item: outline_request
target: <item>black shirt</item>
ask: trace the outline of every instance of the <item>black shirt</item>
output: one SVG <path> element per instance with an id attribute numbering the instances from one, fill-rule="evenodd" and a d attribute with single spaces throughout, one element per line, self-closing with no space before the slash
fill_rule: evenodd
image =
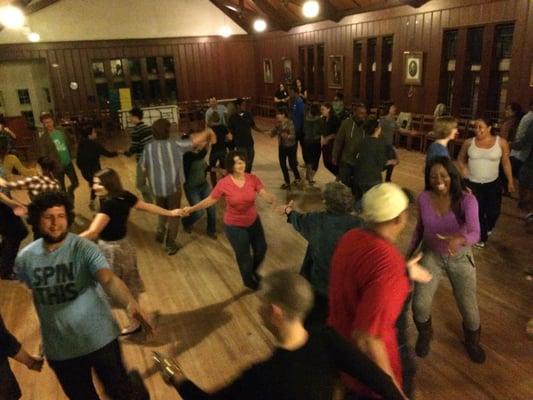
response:
<path id="1" fill-rule="evenodd" d="M 17 340 L 7 329 L 0 314 L 0 399 L 12 400 L 19 399 L 21 396 L 20 388 L 11 369 L 8 361 L 8 357 L 12 357 L 20 351 L 21 345 Z"/>
<path id="2" fill-rule="evenodd" d="M 338 371 L 343 371 L 355 377 L 386 399 L 403 399 L 389 375 L 384 372 L 365 355 L 354 347 L 331 328 L 324 327 L 317 330 L 311 331 L 307 343 L 299 349 L 293 351 L 277 348 L 268 360 L 254 365 L 248 369 L 232 383 L 212 394 L 207 394 L 190 381 L 186 381 L 176 388 L 184 400 L 224 399 L 242 400 L 331 400 Z"/>
<path id="3" fill-rule="evenodd" d="M 250 112 L 246 111 L 241 111 L 232 115 L 229 120 L 229 128 L 233 135 L 233 139 L 236 147 L 246 147 L 253 146 L 254 143 L 252 135 L 252 128 L 256 127 L 253 117 Z"/>
<path id="4" fill-rule="evenodd" d="M 130 209 L 135 206 L 138 200 L 138 197 L 127 191 L 125 191 L 119 195 L 103 200 L 101 204 L 100 212 L 109 216 L 110 220 L 99 236 L 101 240 L 110 241 L 114 241 L 122 239 L 127 235 L 127 225 Z"/>
<path id="5" fill-rule="evenodd" d="M 77 164 L 81 171 L 92 171 L 96 172 L 101 169 L 99 160 L 101 155 L 108 157 L 113 157 L 117 156 L 118 152 L 112 152 L 107 150 L 95 140 L 93 140 L 86 138 L 82 138 L 78 146 L 77 160 Z"/>
<path id="6" fill-rule="evenodd" d="M 332 134 L 336 134 L 340 126 L 341 122 L 337 116 L 332 110 L 329 117 L 326 121 L 326 131 L 325 135 L 327 136 Z"/>
<path id="7" fill-rule="evenodd" d="M 287 99 L 289 96 L 287 91 L 285 90 L 277 90 L 275 94 L 275 98 L 278 98 L 276 99 L 281 100 L 281 104 L 286 104 L 288 103 L 288 99 Z"/>
<path id="8" fill-rule="evenodd" d="M 211 150 L 213 152 L 225 152 L 226 150 L 226 136 L 229 132 L 227 127 L 224 125 L 221 124 L 217 125 L 211 126 L 212 129 L 216 135 L 217 141 L 216 143 L 212 145 Z"/>

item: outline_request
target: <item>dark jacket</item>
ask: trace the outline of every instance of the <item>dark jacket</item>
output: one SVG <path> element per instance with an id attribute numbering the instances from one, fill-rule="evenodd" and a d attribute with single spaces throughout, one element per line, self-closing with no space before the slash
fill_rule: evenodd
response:
<path id="1" fill-rule="evenodd" d="M 336 136 L 332 153 L 333 157 L 333 160 L 337 160 L 338 163 L 343 163 L 351 165 L 355 165 L 358 153 L 359 153 L 361 144 L 365 136 L 364 127 L 364 121 L 355 120 L 353 117 L 343 121 Z"/>
<path id="2" fill-rule="evenodd" d="M 78 147 L 77 160 L 77 164 L 79 168 L 82 173 L 87 172 L 93 174 L 101 169 L 100 164 L 100 156 L 113 157 L 117 156 L 119 154 L 116 152 L 109 151 L 96 141 L 87 138 L 83 138 L 80 142 Z"/>

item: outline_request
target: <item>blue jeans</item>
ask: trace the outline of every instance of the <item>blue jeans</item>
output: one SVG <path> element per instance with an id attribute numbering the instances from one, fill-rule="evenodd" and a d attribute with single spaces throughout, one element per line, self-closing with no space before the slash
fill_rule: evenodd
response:
<path id="1" fill-rule="evenodd" d="M 267 246 L 263 228 L 259 216 L 254 223 L 247 227 L 242 227 L 229 225 L 225 225 L 225 233 L 235 253 L 237 261 L 243 282 L 246 286 L 254 290 L 258 288 L 260 279 L 257 271 L 265 257 Z"/>
<path id="2" fill-rule="evenodd" d="M 200 202 L 209 196 L 211 189 L 210 185 L 206 181 L 202 184 L 191 188 L 184 184 L 185 194 L 190 205 L 192 206 Z M 216 234 L 216 206 L 212 206 L 206 209 L 207 215 L 207 232 L 210 234 Z M 188 228 L 195 224 L 196 221 L 201 218 L 202 212 L 200 211 L 196 211 L 189 216 L 182 218 L 182 223 L 184 227 Z"/>

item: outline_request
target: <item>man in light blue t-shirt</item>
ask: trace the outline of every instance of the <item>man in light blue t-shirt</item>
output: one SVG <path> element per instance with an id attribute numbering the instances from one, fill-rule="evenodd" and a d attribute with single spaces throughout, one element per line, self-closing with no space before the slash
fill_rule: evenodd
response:
<path id="1" fill-rule="evenodd" d="M 31 243 L 20 252 L 15 262 L 16 274 L 32 290 L 34 302 L 41 326 L 44 353 L 67 396 L 72 399 L 98 399 L 90 374 L 93 367 L 108 395 L 114 399 L 137 399 L 136 394 L 129 381 L 123 364 L 117 339 L 119 329 L 112 316 L 109 305 L 98 289 L 99 284 L 110 298 L 129 312 L 150 333 L 151 327 L 126 286 L 111 270 L 106 260 L 95 244 L 67 231 L 74 220 L 72 204 L 65 193 L 47 192 L 34 198 L 28 209 L 29 221 L 35 231 L 40 233 L 41 238 Z"/>

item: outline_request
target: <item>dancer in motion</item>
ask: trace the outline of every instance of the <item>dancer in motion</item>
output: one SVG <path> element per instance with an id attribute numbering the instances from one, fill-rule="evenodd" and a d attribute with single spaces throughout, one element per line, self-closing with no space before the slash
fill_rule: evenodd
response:
<path id="1" fill-rule="evenodd" d="M 123 280 L 135 299 L 142 303 L 147 301 L 140 296 L 146 290 L 138 271 L 136 251 L 127 237 L 127 225 L 131 208 L 153 214 L 171 217 L 179 216 L 178 210 L 171 211 L 139 199 L 129 191 L 124 190 L 120 179 L 116 171 L 112 169 L 105 169 L 94 174 L 93 182 L 93 189 L 101 201 L 101 207 L 88 229 L 81 233 L 80 237 L 94 240 L 98 239 L 98 246 L 116 275 Z M 138 320 L 133 320 L 130 325 L 121 331 L 121 336 L 137 332 L 142 328 Z"/>
<path id="2" fill-rule="evenodd" d="M 246 153 L 238 151 L 233 151 L 228 153 L 226 164 L 228 175 L 219 181 L 209 196 L 192 207 L 186 207 L 181 210 L 187 215 L 196 211 L 213 206 L 224 196 L 226 203 L 226 211 L 224 215 L 225 233 L 235 253 L 242 279 L 245 286 L 253 290 L 257 290 L 261 278 L 257 272 L 265 257 L 267 245 L 261 221 L 256 209 L 255 203 L 257 194 L 274 207 L 277 199 L 265 189 L 263 183 L 256 175 L 246 173 Z"/>

